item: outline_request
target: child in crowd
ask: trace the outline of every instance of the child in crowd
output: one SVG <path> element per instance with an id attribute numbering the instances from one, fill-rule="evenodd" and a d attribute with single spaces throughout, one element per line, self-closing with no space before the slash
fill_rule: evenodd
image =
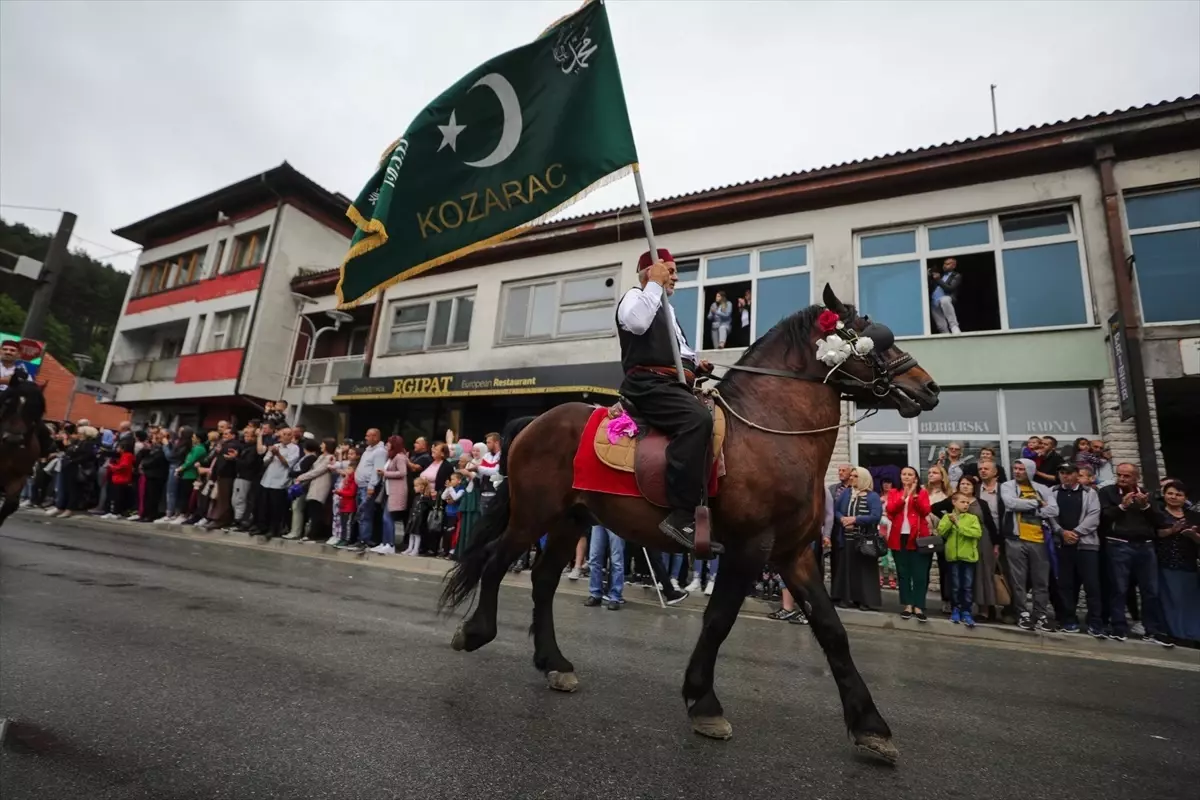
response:
<path id="1" fill-rule="evenodd" d="M 1027 441 L 1026 445 L 1022 448 L 1021 457 L 1031 460 L 1040 465 L 1042 443 L 1040 437 L 1035 436 L 1031 436 Z"/>
<path id="2" fill-rule="evenodd" d="M 275 402 L 268 401 L 265 405 L 264 410 L 263 421 L 272 425 L 273 429 L 276 430 L 286 426 L 286 416 L 287 402 L 283 400 Z"/>
<path id="3" fill-rule="evenodd" d="M 458 471 L 450 475 L 447 481 L 447 485 L 442 494 L 442 499 L 445 504 L 441 554 L 447 556 L 453 556 L 458 522 L 459 506 L 466 490 L 463 485 L 463 474 Z"/>
<path id="4" fill-rule="evenodd" d="M 892 589 L 897 589 L 897 575 L 895 561 L 889 549 L 880 560 L 880 586 Z M 886 539 L 888 538 L 891 524 L 890 520 L 885 513 L 879 522 L 879 534 Z M 887 479 L 881 479 L 880 497 L 886 497 L 893 487 L 892 481 Z"/>
<path id="5" fill-rule="evenodd" d="M 427 529 L 427 517 L 433 506 L 431 495 L 433 488 L 427 479 L 417 477 L 413 485 L 413 501 L 410 506 L 408 521 L 406 527 L 410 543 L 402 555 L 417 556 L 420 550 L 421 540 Z"/>
<path id="6" fill-rule="evenodd" d="M 335 546 L 342 547 L 348 546 L 352 542 L 353 522 L 356 511 L 356 504 L 357 486 L 354 475 L 358 460 L 357 455 L 351 450 L 345 465 L 338 471 L 340 478 L 334 493 L 337 498 L 337 514 L 334 521 L 335 525 L 335 531 L 331 539 Z"/>
<path id="7" fill-rule="evenodd" d="M 953 511 L 943 516 L 938 525 L 938 532 L 945 540 L 945 557 L 948 565 L 953 605 L 951 621 L 956 624 L 961 621 L 969 628 L 974 627 L 975 623 L 971 614 L 975 568 L 979 558 L 979 541 L 982 535 L 982 528 L 980 519 L 968 511 L 972 500 L 964 494 L 956 493 L 952 497 Z"/>

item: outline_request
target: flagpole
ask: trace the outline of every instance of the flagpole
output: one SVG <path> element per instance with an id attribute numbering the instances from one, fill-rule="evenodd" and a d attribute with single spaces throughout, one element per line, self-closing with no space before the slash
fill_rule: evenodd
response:
<path id="1" fill-rule="evenodd" d="M 639 167 L 635 163 L 633 171 L 645 233 L 651 256 L 651 264 L 655 263 L 658 259 L 658 251 L 640 171 Z M 670 339 L 673 358 L 679 382 L 686 385 L 686 379 L 679 346 L 677 336 L 671 334 Z M 658 313 L 670 328 L 670 321 L 666 309 L 670 302 L 664 286 L 664 291 Z"/>

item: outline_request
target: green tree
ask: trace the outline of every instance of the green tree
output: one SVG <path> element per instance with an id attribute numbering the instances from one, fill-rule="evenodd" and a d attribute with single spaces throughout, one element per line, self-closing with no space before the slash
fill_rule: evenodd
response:
<path id="1" fill-rule="evenodd" d="M 77 372 L 72 353 L 87 353 L 94 359 L 82 373 L 89 378 L 100 378 L 123 302 L 130 276 L 92 258 L 84 252 L 70 252 L 51 301 L 52 314 L 48 316 L 43 336 L 50 353 L 68 368 Z M 19 333 L 36 287 L 30 280 L 0 272 L 0 329 Z M 0 219 L 0 251 L 44 260 L 51 239 L 50 235 L 32 230 L 23 224 L 10 224 Z"/>

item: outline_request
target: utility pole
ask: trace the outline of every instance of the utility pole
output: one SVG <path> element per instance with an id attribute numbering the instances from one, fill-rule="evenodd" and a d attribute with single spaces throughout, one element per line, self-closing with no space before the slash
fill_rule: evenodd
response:
<path id="1" fill-rule="evenodd" d="M 64 271 L 68 245 L 77 218 L 74 213 L 63 211 L 58 229 L 51 242 L 45 258 L 40 283 L 33 296 L 22 331 L 22 337 L 27 339 L 42 340 L 45 321 L 49 311 L 50 303 L 60 275 Z"/>

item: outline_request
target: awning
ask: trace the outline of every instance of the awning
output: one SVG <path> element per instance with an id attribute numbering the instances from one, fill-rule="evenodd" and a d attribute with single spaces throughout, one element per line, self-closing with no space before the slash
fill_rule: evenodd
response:
<path id="1" fill-rule="evenodd" d="M 415 399 L 546 394 L 555 393 L 592 393 L 616 396 L 624 374 L 618 362 L 522 368 L 504 370 L 393 376 L 340 380 L 334 402 L 397 399 Z"/>

